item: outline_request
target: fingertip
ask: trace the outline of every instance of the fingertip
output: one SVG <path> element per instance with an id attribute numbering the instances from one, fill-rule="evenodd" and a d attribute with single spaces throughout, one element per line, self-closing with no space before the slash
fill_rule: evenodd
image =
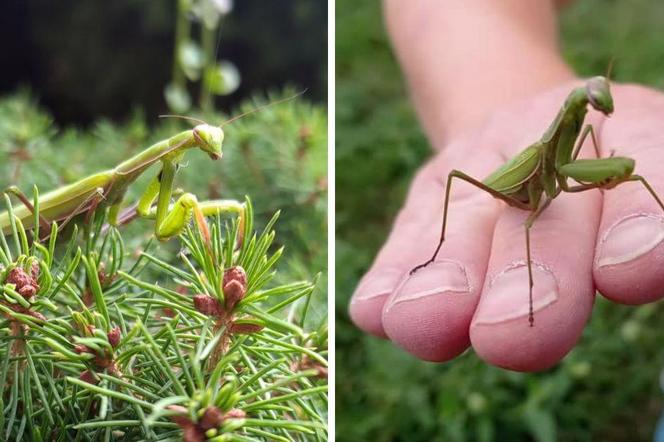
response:
<path id="1" fill-rule="evenodd" d="M 656 200 L 641 181 L 623 183 L 604 192 L 602 216 L 597 239 L 596 256 L 593 267 L 593 275 L 598 291 L 607 298 L 622 304 L 641 304 L 658 300 L 664 297 L 664 238 L 664 215 Z M 629 85 L 621 85 L 615 91 L 616 113 L 603 124 L 601 137 L 603 145 L 615 151 L 616 155 L 630 158 L 635 161 L 635 173 L 644 178 L 657 195 L 662 196 L 664 191 L 664 175 L 661 170 L 661 165 L 664 160 L 664 142 L 661 135 L 661 116 L 664 111 L 664 95 L 653 90 Z"/>
<path id="2" fill-rule="evenodd" d="M 530 272 L 523 224 L 527 214 L 515 209 L 506 210 L 497 223 L 487 275 L 481 297 L 470 327 L 470 343 L 480 358 L 493 365 L 517 371 L 539 371 L 547 369 L 562 359 L 576 344 L 591 313 L 594 296 L 592 266 L 597 224 L 601 208 L 598 193 L 561 195 L 537 220 L 530 231 Z M 530 295 L 529 276 L 532 276 L 532 299 Z M 530 325 L 531 316 L 535 322 Z M 578 222 L 579 217 L 586 222 Z"/>
<path id="3" fill-rule="evenodd" d="M 375 297 L 367 300 L 360 300 L 352 301 L 349 306 L 349 315 L 354 324 L 363 331 L 374 336 L 387 339 L 388 337 L 383 328 L 381 314 L 384 302 L 388 295 L 384 295 Z"/>
<path id="4" fill-rule="evenodd" d="M 591 311 L 594 297 L 591 282 L 582 283 L 566 281 L 568 277 L 575 278 L 572 273 L 559 270 L 557 276 L 534 263 L 533 275 L 535 283 L 533 291 L 533 307 L 532 324 L 530 320 L 528 301 L 527 270 L 524 264 L 508 270 L 492 281 L 483 295 L 470 327 L 470 339 L 473 347 L 480 358 L 493 365 L 516 371 L 531 372 L 546 370 L 561 360 L 574 346 L 580 337 Z"/>
<path id="5" fill-rule="evenodd" d="M 664 259 L 664 217 L 651 196 L 637 187 L 629 187 L 625 185 L 606 192 L 593 269 L 593 275 L 598 291 L 607 298 L 618 303 L 634 305 L 655 301 L 664 297 Z M 636 186 L 636 183 L 630 183 L 629 186 Z"/>
<path id="6" fill-rule="evenodd" d="M 652 196 L 636 182 L 622 184 L 605 192 L 601 224 L 599 230 L 593 269 L 593 275 L 597 288 L 602 295 L 616 302 L 624 304 L 641 304 L 654 301 L 664 297 L 664 256 L 664 215 Z M 653 186 L 657 189 L 664 189 L 664 179 L 657 175 L 650 164 L 642 162 L 641 170 L 651 176 Z"/>
<path id="7" fill-rule="evenodd" d="M 349 313 L 352 320 L 356 326 L 366 332 L 376 336 L 386 338 L 387 336 L 383 329 L 381 316 L 385 301 L 398 285 L 402 278 L 404 273 L 401 269 L 387 267 L 389 268 L 379 268 L 373 269 L 362 278 L 353 295 L 349 307 Z"/>
<path id="8" fill-rule="evenodd" d="M 474 350 L 480 358 L 490 364 L 507 369 L 522 372 L 536 372 L 546 370 L 558 363 L 575 345 L 583 327 L 583 322 L 573 330 L 559 328 L 555 321 L 548 321 L 543 319 L 541 314 L 537 316 L 532 327 L 526 319 L 509 325 L 494 325 L 472 324 L 470 330 L 470 339 Z"/>
<path id="9" fill-rule="evenodd" d="M 597 289 L 604 297 L 620 304 L 637 305 L 656 301 L 664 297 L 664 273 L 660 270 L 664 268 L 664 242 L 660 241 L 640 256 L 625 262 L 614 263 L 610 260 L 596 260 L 593 272 Z M 602 249 L 602 243 L 598 246 Z"/>
<path id="10" fill-rule="evenodd" d="M 386 334 L 395 344 L 417 357 L 427 361 L 442 362 L 455 358 L 469 347 L 468 327 L 476 304 L 477 296 L 472 296 L 465 268 L 458 263 L 450 260 L 443 260 L 435 262 L 411 275 L 407 275 L 395 292 L 386 302 L 383 310 L 382 323 Z"/>

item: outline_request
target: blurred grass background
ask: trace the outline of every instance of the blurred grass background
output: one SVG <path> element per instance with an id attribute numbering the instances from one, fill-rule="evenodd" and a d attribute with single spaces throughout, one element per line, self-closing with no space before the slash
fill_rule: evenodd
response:
<path id="1" fill-rule="evenodd" d="M 361 334 L 348 319 L 347 304 L 356 284 L 384 240 L 416 168 L 429 156 L 429 149 L 407 99 L 399 70 L 383 28 L 380 3 L 337 0 L 336 60 L 337 64 L 336 107 L 336 203 L 337 413 L 337 438 L 341 441 L 588 441 L 650 441 L 663 403 L 658 379 L 664 363 L 664 329 L 661 325 L 664 303 L 635 307 L 617 306 L 598 296 L 593 314 L 579 345 L 558 365 L 546 373 L 532 375 L 509 372 L 483 364 L 471 351 L 447 365 L 420 362 L 388 342 Z M 615 58 L 612 77 L 619 81 L 638 82 L 664 90 L 664 40 L 661 31 L 664 21 L 664 2 L 649 0 L 614 1 L 600 0 L 578 0 L 560 15 L 564 56 L 582 77 L 604 73 L 611 59 Z"/>

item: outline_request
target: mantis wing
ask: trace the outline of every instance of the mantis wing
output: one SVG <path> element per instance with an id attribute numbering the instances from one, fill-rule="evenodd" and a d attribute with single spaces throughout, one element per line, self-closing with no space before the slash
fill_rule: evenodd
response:
<path id="1" fill-rule="evenodd" d="M 483 183 L 495 190 L 504 193 L 512 193 L 516 191 L 537 172 L 539 166 L 541 161 L 541 144 L 534 144 L 525 149 L 496 170 L 483 180 Z"/>
<path id="2" fill-rule="evenodd" d="M 39 198 L 40 206 L 40 215 L 50 222 L 64 219 L 72 215 L 72 211 L 78 211 L 74 215 L 85 212 L 88 205 L 82 204 L 93 195 L 98 188 L 105 188 L 112 179 L 112 172 L 101 172 L 71 184 L 44 194 Z M 34 217 L 29 208 L 24 205 L 20 205 L 13 209 L 14 215 L 19 218 L 26 228 L 32 228 L 34 223 Z M 9 218 L 9 214 L 7 211 L 0 213 L 0 229 L 4 234 L 8 233 L 11 224 Z"/>

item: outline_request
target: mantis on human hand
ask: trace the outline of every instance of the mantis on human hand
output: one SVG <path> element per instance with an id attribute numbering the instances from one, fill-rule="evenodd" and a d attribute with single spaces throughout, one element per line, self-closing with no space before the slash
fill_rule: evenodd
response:
<path id="1" fill-rule="evenodd" d="M 244 204 L 234 200 L 217 200 L 201 202 L 191 193 L 184 193 L 171 205 L 174 178 L 186 151 L 196 147 L 208 154 L 215 161 L 222 157 L 222 145 L 224 137 L 222 126 L 246 115 L 301 96 L 302 92 L 291 97 L 273 102 L 230 119 L 218 127 L 201 122 L 191 130 L 184 131 L 165 140 L 158 142 L 114 168 L 91 175 L 73 183 L 54 190 L 39 197 L 39 223 L 49 227 L 51 222 L 62 221 L 61 227 L 76 216 L 85 214 L 87 219 L 97 209 L 108 208 L 108 220 L 111 225 L 118 225 L 131 217 L 119 216 L 122 202 L 129 186 L 154 163 L 161 162 L 161 172 L 153 178 L 136 206 L 136 212 L 139 216 L 155 220 L 155 236 L 160 240 L 167 240 L 180 234 L 194 215 L 198 225 L 207 232 L 204 217 L 221 213 L 235 213 L 243 223 Z M 13 210 L 14 216 L 19 219 L 26 228 L 33 228 L 35 223 L 35 209 L 29 199 L 16 187 L 12 186 L 6 191 L 19 197 L 24 205 Z M 12 223 L 9 212 L 2 212 L 0 216 L 0 234 L 6 234 L 11 231 Z"/>
<path id="2" fill-rule="evenodd" d="M 624 182 L 640 181 L 664 212 L 664 205 L 646 179 L 633 173 L 636 164 L 632 158 L 614 157 L 591 159 L 577 159 L 586 137 L 590 134 L 596 154 L 601 157 L 592 125 L 583 126 L 588 104 L 605 115 L 610 115 L 614 108 L 608 80 L 600 75 L 587 81 L 586 85 L 572 90 L 554 120 L 540 140 L 527 147 L 484 179 L 480 181 L 458 170 L 453 170 L 449 173 L 446 184 L 442 225 L 439 241 L 432 258 L 411 270 L 411 274 L 435 261 L 444 241 L 452 179 L 456 178 L 469 183 L 511 206 L 531 212 L 525 222 L 526 253 L 529 281 L 529 323 L 532 328 L 534 323 L 533 306 L 533 282 L 530 246 L 530 229 L 537 218 L 561 192 L 581 192 L 593 189 L 611 189 Z"/>

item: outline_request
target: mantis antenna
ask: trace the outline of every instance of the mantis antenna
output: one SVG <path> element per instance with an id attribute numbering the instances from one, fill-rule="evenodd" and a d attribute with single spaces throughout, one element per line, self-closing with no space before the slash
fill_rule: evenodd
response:
<path id="1" fill-rule="evenodd" d="M 612 56 L 607 67 L 606 77 L 610 82 L 614 63 L 616 57 L 615 56 Z"/>
<path id="2" fill-rule="evenodd" d="M 292 96 L 284 98 L 253 109 L 233 117 L 221 123 L 220 128 L 235 121 L 246 116 L 266 109 L 272 106 L 280 104 L 294 99 L 306 93 L 308 89 L 305 89 Z"/>
<path id="3" fill-rule="evenodd" d="M 177 118 L 196 122 L 200 124 L 207 124 L 205 121 L 192 117 L 173 114 L 164 114 L 157 117 L 162 118 Z"/>

